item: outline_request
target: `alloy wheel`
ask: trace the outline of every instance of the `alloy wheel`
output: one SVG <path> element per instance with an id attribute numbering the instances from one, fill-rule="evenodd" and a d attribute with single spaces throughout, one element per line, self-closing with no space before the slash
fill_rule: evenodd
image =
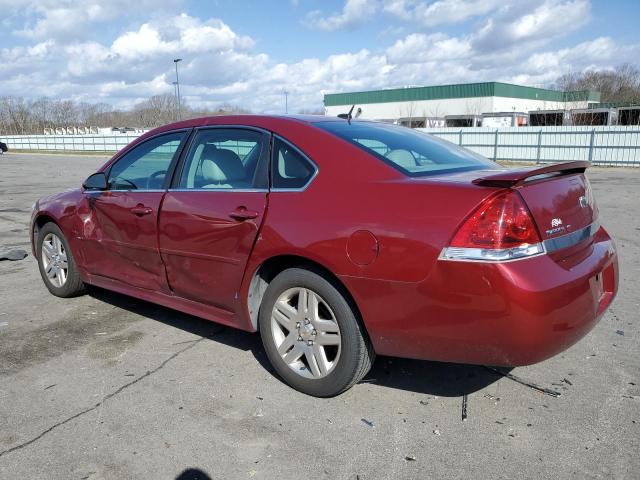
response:
<path id="1" fill-rule="evenodd" d="M 341 350 L 341 338 L 340 329 L 333 312 L 325 300 L 317 293 L 307 288 L 298 287 L 285 290 L 278 298 L 273 308 L 271 316 L 271 328 L 277 351 L 286 364 L 299 375 L 306 378 L 317 379 L 327 376 L 334 369 L 338 362 Z"/>
<path id="2" fill-rule="evenodd" d="M 41 250 L 41 256 L 44 271 L 49 282 L 54 286 L 58 288 L 62 287 L 66 283 L 68 276 L 68 263 L 67 254 L 64 245 L 59 237 L 52 233 L 48 233 L 43 240 Z"/>

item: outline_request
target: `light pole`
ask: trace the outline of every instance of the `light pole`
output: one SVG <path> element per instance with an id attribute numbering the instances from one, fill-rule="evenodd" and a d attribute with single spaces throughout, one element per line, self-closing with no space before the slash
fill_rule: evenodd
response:
<path id="1" fill-rule="evenodd" d="M 174 113 L 175 113 L 175 121 L 178 121 L 178 114 L 177 101 L 178 97 L 177 88 L 177 82 L 173 81 L 172 84 L 174 88 L 174 98 L 176 102 L 176 106 L 175 104 L 176 109 Z"/>
<path id="2" fill-rule="evenodd" d="M 178 66 L 178 62 L 182 61 L 181 57 L 173 60 L 173 61 L 175 65 L 176 79 L 175 86 L 176 84 L 177 100 L 178 120 L 182 119 L 181 118 L 181 106 L 180 89 L 179 85 Z"/>
<path id="3" fill-rule="evenodd" d="M 288 98 L 289 92 L 286 90 L 284 90 L 283 93 L 285 97 L 285 113 L 288 114 Z"/>

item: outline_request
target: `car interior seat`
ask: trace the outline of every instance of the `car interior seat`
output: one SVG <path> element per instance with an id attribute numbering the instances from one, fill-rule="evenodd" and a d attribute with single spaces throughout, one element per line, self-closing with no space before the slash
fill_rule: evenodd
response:
<path id="1" fill-rule="evenodd" d="M 202 188 L 246 188 L 250 186 L 246 178 L 246 172 L 243 164 L 239 156 L 234 152 L 230 150 L 220 148 L 208 149 L 203 150 L 201 166 Z"/>

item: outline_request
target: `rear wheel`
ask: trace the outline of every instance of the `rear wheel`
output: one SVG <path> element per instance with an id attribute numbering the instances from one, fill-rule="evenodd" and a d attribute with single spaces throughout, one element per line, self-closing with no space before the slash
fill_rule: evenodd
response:
<path id="1" fill-rule="evenodd" d="M 319 274 L 302 268 L 292 268 L 284 271 L 272 280 L 263 298 L 259 316 L 261 336 L 266 353 L 278 374 L 290 385 L 301 392 L 320 397 L 329 397 L 342 393 L 360 380 L 369 371 L 375 355 L 346 297 L 329 281 Z"/>
<path id="2" fill-rule="evenodd" d="M 37 247 L 39 270 L 46 287 L 53 295 L 66 298 L 76 296 L 85 292 L 85 286 L 80 277 L 71 251 L 64 235 L 58 226 L 53 223 L 47 223 L 39 230 L 38 235 Z"/>

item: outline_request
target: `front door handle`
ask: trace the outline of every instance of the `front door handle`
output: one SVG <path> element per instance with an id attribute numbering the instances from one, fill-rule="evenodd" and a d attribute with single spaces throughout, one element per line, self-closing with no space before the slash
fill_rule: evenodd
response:
<path id="1" fill-rule="evenodd" d="M 147 215 L 152 213 L 153 209 L 149 207 L 147 207 L 141 204 L 138 204 L 137 206 L 130 209 L 131 212 L 136 215 L 139 216 Z"/>
<path id="2" fill-rule="evenodd" d="M 259 212 L 246 209 L 246 207 L 239 207 L 231 213 L 229 213 L 229 217 L 236 220 L 241 221 L 245 220 L 254 219 L 259 216 Z"/>

